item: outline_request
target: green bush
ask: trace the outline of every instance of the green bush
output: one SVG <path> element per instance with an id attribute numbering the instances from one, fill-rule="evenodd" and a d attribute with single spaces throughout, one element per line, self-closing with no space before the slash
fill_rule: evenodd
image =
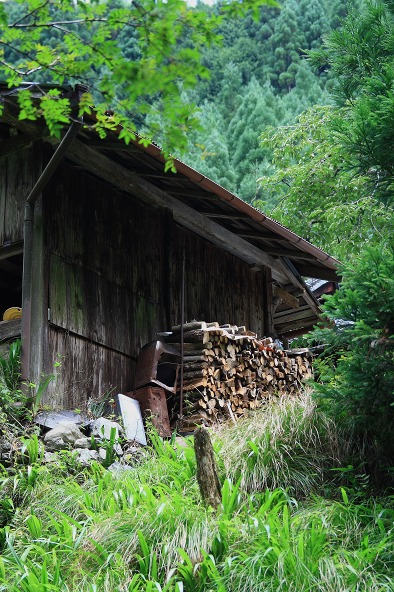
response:
<path id="1" fill-rule="evenodd" d="M 360 437 L 365 439 L 373 463 L 381 462 L 388 466 L 394 464 L 394 245 L 383 245 L 379 248 L 367 248 L 353 263 L 353 267 L 348 266 L 343 271 L 343 282 L 339 291 L 327 299 L 324 308 L 325 315 L 331 326 L 316 330 L 311 337 L 327 344 L 326 351 L 316 365 L 319 381 L 316 387 L 317 393 L 337 418 L 345 418 L 355 427 Z"/>

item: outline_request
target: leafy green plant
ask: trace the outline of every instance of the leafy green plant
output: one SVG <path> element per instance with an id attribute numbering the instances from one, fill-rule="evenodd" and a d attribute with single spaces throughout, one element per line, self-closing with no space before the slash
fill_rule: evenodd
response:
<path id="1" fill-rule="evenodd" d="M 8 353 L 0 354 L 0 430 L 1 428 L 1 423 L 9 423 L 8 427 L 11 431 L 20 432 L 22 428 L 21 422 L 30 418 L 30 413 L 28 410 L 28 396 L 20 389 L 20 366 L 21 344 L 20 340 L 16 340 L 9 345 Z"/>
<path id="2" fill-rule="evenodd" d="M 91 439 L 91 446 L 93 450 L 98 450 L 101 448 L 105 450 L 105 457 L 102 462 L 102 465 L 107 468 L 115 461 L 117 457 L 115 447 L 115 445 L 119 443 L 119 439 L 117 436 L 117 427 L 111 427 L 109 439 L 105 438 L 101 438 L 98 442 L 92 434 Z"/>
<path id="3" fill-rule="evenodd" d="M 29 464 L 33 465 L 42 461 L 45 452 L 44 447 L 42 443 L 38 438 L 37 434 L 33 434 L 30 438 L 22 438 L 22 443 L 21 454 L 23 459 L 25 454 L 27 455 Z"/>
<path id="4" fill-rule="evenodd" d="M 378 248 L 366 248 L 351 265 L 344 268 L 341 290 L 327 299 L 324 308 L 326 317 L 332 326 L 315 331 L 314 336 L 328 345 L 317 364 L 318 378 L 316 389 L 321 402 L 339 420 L 344 420 L 357 431 L 360 441 L 364 443 L 367 461 L 371 463 L 372 472 L 379 470 L 379 465 L 392 466 L 394 461 L 394 244 L 383 244 Z"/>
<path id="5" fill-rule="evenodd" d="M 94 419 L 100 418 L 105 415 L 107 417 L 108 408 L 110 405 L 112 399 L 112 395 L 115 389 L 116 388 L 112 388 L 107 390 L 104 394 L 96 398 L 90 397 L 87 406 L 89 415 Z"/>
<path id="6" fill-rule="evenodd" d="M 8 356 L 0 355 L 0 370 L 6 386 L 12 391 L 19 389 L 20 377 L 20 371 L 21 345 L 21 340 L 18 339 L 10 344 L 9 349 Z"/>
<path id="7" fill-rule="evenodd" d="M 30 405 L 32 415 L 35 416 L 40 408 L 42 399 L 47 390 L 49 385 L 56 380 L 57 376 L 56 371 L 51 374 L 47 375 L 42 375 L 39 380 L 38 384 L 31 382 L 29 383 L 30 399 L 29 403 Z M 61 367 L 61 362 L 57 361 L 54 365 L 55 369 Z"/>

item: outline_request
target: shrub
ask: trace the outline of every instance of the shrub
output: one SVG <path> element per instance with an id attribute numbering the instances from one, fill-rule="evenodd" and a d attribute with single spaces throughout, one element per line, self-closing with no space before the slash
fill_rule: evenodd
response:
<path id="1" fill-rule="evenodd" d="M 316 388 L 321 401 L 325 402 L 337 418 L 346 418 L 356 429 L 361 439 L 365 435 L 373 462 L 383 462 L 386 466 L 392 465 L 394 460 L 394 245 L 387 245 L 380 248 L 368 248 L 357 258 L 352 267 L 344 267 L 342 287 L 335 295 L 328 297 L 324 306 L 325 315 L 331 326 L 316 330 L 312 337 L 328 344 L 324 355 L 317 365 L 319 380 Z"/>

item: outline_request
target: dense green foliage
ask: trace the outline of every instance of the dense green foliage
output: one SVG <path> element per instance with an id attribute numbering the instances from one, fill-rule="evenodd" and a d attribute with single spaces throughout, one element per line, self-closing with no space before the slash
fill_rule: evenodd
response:
<path id="1" fill-rule="evenodd" d="M 142 0 L 138 2 L 123 2 L 119 0 L 108 0 L 89 2 L 82 0 L 50 0 L 41 3 L 34 0 L 10 0 L 0 4 L 0 75 L 12 89 L 23 83 L 40 82 L 52 83 L 57 86 L 79 83 L 89 86 L 89 91 L 80 102 L 78 114 L 73 112 L 69 101 L 61 97 L 58 89 L 47 89 L 40 103 L 32 102 L 28 86 L 18 94 L 21 119 L 34 119 L 42 115 L 45 119 L 51 134 L 58 135 L 71 116 L 90 114 L 93 102 L 97 116 L 96 129 L 102 136 L 107 128 L 114 129 L 119 123 L 124 127 L 120 135 L 128 143 L 134 136 L 134 132 L 142 127 L 149 112 L 160 112 L 160 129 L 154 128 L 150 134 L 156 136 L 160 130 L 160 143 L 168 150 L 185 146 L 188 129 L 195 124 L 193 106 L 182 101 L 181 90 L 193 87 L 198 80 L 207 77 L 207 68 L 201 64 L 200 46 L 210 45 L 216 38 L 215 30 L 225 15 L 234 18 L 263 4 L 275 4 L 274 0 L 247 0 L 223 3 L 219 14 L 189 8 L 184 0 Z M 180 42 L 188 38 L 188 46 Z"/>
<path id="2" fill-rule="evenodd" d="M 336 417 L 346 417 L 350 424 L 356 427 L 361 437 L 366 437 L 375 471 L 379 465 L 391 468 L 394 463 L 394 245 L 368 248 L 345 269 L 341 289 L 333 296 L 328 299 L 324 307 L 326 317 L 336 324 L 334 329 L 326 328 L 315 332 L 314 337 L 328 344 L 328 348 L 318 366 L 319 378 L 316 388 Z"/>
<path id="3" fill-rule="evenodd" d="M 344 150 L 352 155 L 358 171 L 369 177 L 371 185 L 383 203 L 393 206 L 393 186 L 394 164 L 393 156 L 394 128 L 393 118 L 394 104 L 394 7 L 391 0 L 366 0 L 362 10 L 352 11 L 341 27 L 326 36 L 322 48 L 312 53 L 313 62 L 320 67 L 328 66 L 334 76 L 333 93 L 337 103 L 342 107 L 341 116 L 335 123 L 336 134 Z"/>
<path id="4" fill-rule="evenodd" d="M 139 591 L 196 592 L 243 592 L 255 590 L 306 592 L 353 590 L 379 592 L 391 590 L 394 573 L 393 557 L 394 545 L 392 500 L 368 501 L 366 483 L 349 467 L 343 471 L 332 471 L 325 483 L 327 499 L 318 496 L 321 482 L 309 480 L 314 472 L 328 476 L 329 455 L 334 468 L 346 466 L 349 442 L 306 396 L 281 403 L 280 409 L 273 406 L 255 413 L 251 422 L 245 419 L 235 427 L 220 431 L 215 438 L 215 448 L 221 469 L 222 504 L 216 513 L 201 504 L 195 476 L 195 459 L 191 438 L 181 444 L 164 442 L 152 433 L 152 447 L 132 469 L 112 474 L 96 464 L 83 470 L 64 453 L 53 463 L 42 465 L 32 437 L 30 465 L 16 467 L 14 475 L 1 474 L 3 523 L 1 528 L 0 589 L 9 592 L 63 592 L 77 590 L 83 592 L 135 592 Z M 242 443 L 246 433 L 255 447 L 272 456 L 265 469 L 266 481 L 280 485 L 272 491 L 259 482 L 253 489 L 253 476 L 258 460 L 249 446 L 228 457 L 234 442 Z M 321 445 L 293 478 L 293 450 L 311 447 L 311 432 L 315 444 L 321 437 Z M 249 493 L 238 478 L 240 470 L 245 474 Z M 291 428 L 284 436 L 279 419 Z M 295 490 L 304 501 L 296 501 Z"/>
<path id="5" fill-rule="evenodd" d="M 313 63 L 321 67 L 328 66 L 333 77 L 331 88 L 337 106 L 314 109 L 303 114 L 294 125 L 278 129 L 270 128 L 262 135 L 262 148 L 273 151 L 273 168 L 261 178 L 264 197 L 260 205 L 282 222 L 341 259 L 345 260 L 357 253 L 362 243 L 379 244 L 393 232 L 393 175 L 392 171 L 393 121 L 393 74 L 394 14 L 391 2 L 374 0 L 363 3 L 362 10 L 352 11 L 339 28 L 326 35 L 322 48 L 311 53 Z"/>
<path id="6" fill-rule="evenodd" d="M 204 52 L 204 63 L 210 71 L 210 79 L 202 81 L 193 91 L 187 93 L 186 98 L 193 101 L 201 108 L 200 119 L 202 130 L 191 135 L 187 152 L 181 157 L 203 173 L 237 193 L 245 200 L 256 205 L 256 201 L 266 195 L 256 180 L 269 171 L 271 151 L 259 145 L 259 135 L 267 126 L 275 127 L 292 123 L 298 114 L 316 104 L 327 104 L 329 100 L 328 91 L 332 84 L 329 73 L 322 70 L 315 75 L 305 59 L 305 51 L 320 48 L 322 36 L 339 23 L 339 19 L 345 15 L 347 6 L 343 2 L 283 0 L 280 8 L 261 8 L 259 21 L 254 21 L 250 16 L 237 20 L 225 21 L 218 30 L 223 37 L 222 48 L 207 48 Z"/>
<path id="7" fill-rule="evenodd" d="M 341 116 L 342 109 L 332 107 L 316 107 L 302 114 L 293 125 L 267 129 L 262 136 L 262 147 L 273 151 L 272 170 L 260 179 L 263 197 L 256 205 L 308 240 L 326 250 L 341 260 L 345 260 L 357 253 L 364 242 L 379 244 L 385 236 L 389 236 L 393 228 L 393 210 L 381 201 L 377 192 L 371 187 L 369 177 L 365 174 L 355 174 L 355 159 L 352 153 L 345 150 L 334 134 L 332 128 Z"/>

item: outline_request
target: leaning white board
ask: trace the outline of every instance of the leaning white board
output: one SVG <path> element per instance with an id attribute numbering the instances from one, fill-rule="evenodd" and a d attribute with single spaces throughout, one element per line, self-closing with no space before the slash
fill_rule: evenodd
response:
<path id="1" fill-rule="evenodd" d="M 147 445 L 147 442 L 139 402 L 127 396 L 120 394 L 117 395 L 120 413 L 122 417 L 125 434 L 127 439 L 130 440 L 135 441 L 143 445 Z"/>

